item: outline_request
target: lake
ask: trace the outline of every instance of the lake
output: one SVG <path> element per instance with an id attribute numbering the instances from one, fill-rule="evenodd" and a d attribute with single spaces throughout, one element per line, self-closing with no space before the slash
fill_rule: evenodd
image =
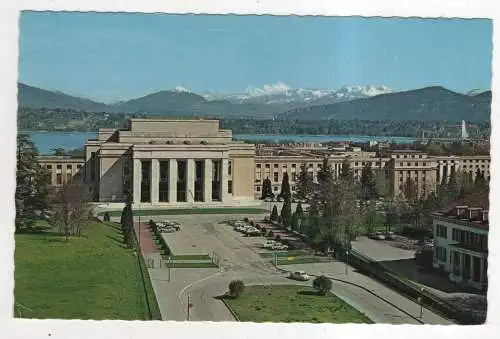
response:
<path id="1" fill-rule="evenodd" d="M 300 142 L 313 142 L 317 143 L 349 141 L 354 142 L 383 141 L 388 141 L 398 143 L 413 143 L 416 139 L 412 138 L 398 137 L 387 137 L 344 135 L 276 135 L 254 134 L 235 134 L 232 139 L 242 139 L 256 142 L 263 141 L 280 141 L 282 140 Z M 60 148 L 67 150 L 82 148 L 87 139 L 92 139 L 97 137 L 97 133 L 93 132 L 27 132 L 30 136 L 38 148 L 41 154 L 46 154 L 53 153 L 53 149 Z"/>

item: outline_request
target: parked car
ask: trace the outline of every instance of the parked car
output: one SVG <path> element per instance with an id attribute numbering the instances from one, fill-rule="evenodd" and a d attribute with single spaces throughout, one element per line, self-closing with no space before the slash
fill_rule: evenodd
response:
<path id="1" fill-rule="evenodd" d="M 385 235 L 381 232 L 378 231 L 373 233 L 368 236 L 372 239 L 377 240 L 384 240 L 386 239 Z"/>
<path id="2" fill-rule="evenodd" d="M 385 239 L 388 240 L 395 240 L 396 238 L 395 233 L 393 232 L 386 232 L 385 235 Z"/>
<path id="3" fill-rule="evenodd" d="M 276 243 L 278 244 L 276 244 L 270 248 L 274 249 L 272 250 L 287 250 L 288 248 L 288 246 L 287 245 Z"/>
<path id="4" fill-rule="evenodd" d="M 248 226 L 244 231 L 244 233 L 248 236 L 259 236 L 261 235 L 261 231 L 255 227 L 251 226 Z"/>
<path id="5" fill-rule="evenodd" d="M 273 240 L 270 240 L 266 241 L 266 242 L 262 244 L 262 247 L 266 249 L 273 249 L 271 248 L 277 244 L 276 241 Z"/>
<path id="6" fill-rule="evenodd" d="M 172 227 L 163 227 L 158 229 L 161 231 L 159 232 L 164 233 L 171 233 L 176 232 L 176 229 Z"/>
<path id="7" fill-rule="evenodd" d="M 290 273 L 289 278 L 292 279 L 302 281 L 307 281 L 311 279 L 311 278 L 306 272 L 302 271 L 298 271 Z"/>

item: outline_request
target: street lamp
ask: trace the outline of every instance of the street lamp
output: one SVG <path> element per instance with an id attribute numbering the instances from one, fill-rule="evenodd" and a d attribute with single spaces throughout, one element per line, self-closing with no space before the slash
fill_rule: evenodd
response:
<path id="1" fill-rule="evenodd" d="M 417 300 L 418 300 L 418 302 L 420 306 L 420 317 L 422 320 L 423 316 L 423 293 L 425 289 L 422 287 L 420 290 L 420 295 Z"/>
<path id="2" fill-rule="evenodd" d="M 347 249 L 346 252 L 346 263 L 345 270 L 345 274 L 348 275 L 348 269 L 349 253 L 349 249 Z"/>

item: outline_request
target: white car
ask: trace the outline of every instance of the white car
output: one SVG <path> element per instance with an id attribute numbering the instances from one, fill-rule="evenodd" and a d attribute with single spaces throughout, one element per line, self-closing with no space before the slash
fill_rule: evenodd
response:
<path id="1" fill-rule="evenodd" d="M 275 250 L 287 250 L 288 248 L 288 246 L 283 244 L 274 244 L 276 245 L 272 246 L 272 249 Z"/>
<path id="2" fill-rule="evenodd" d="M 266 241 L 262 246 L 264 248 L 268 249 L 272 249 L 274 245 L 275 246 L 277 245 L 276 241 L 272 240 L 268 240 L 270 241 Z"/>
<path id="3" fill-rule="evenodd" d="M 388 240 L 395 240 L 396 238 L 395 233 L 393 232 L 389 232 L 385 233 L 385 238 Z"/>
<path id="4" fill-rule="evenodd" d="M 381 232 L 375 232 L 369 236 L 373 239 L 378 240 L 384 240 L 386 239 L 385 235 Z"/>
<path id="5" fill-rule="evenodd" d="M 171 227 L 162 227 L 161 229 L 160 227 L 160 232 L 163 233 L 171 233 L 176 232 L 176 229 Z"/>
<path id="6" fill-rule="evenodd" d="M 306 272 L 302 271 L 298 271 L 290 273 L 289 278 L 292 279 L 302 281 L 307 281 L 311 279 L 311 278 Z"/>

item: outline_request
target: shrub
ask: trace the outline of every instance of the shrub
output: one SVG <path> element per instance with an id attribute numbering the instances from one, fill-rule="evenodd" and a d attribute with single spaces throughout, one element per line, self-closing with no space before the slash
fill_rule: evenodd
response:
<path id="1" fill-rule="evenodd" d="M 105 212 L 103 218 L 103 219 L 105 222 L 109 222 L 110 220 L 110 216 L 108 212 Z"/>
<path id="2" fill-rule="evenodd" d="M 245 286 L 242 280 L 234 280 L 230 282 L 229 287 L 229 295 L 232 297 L 238 297 L 244 292 Z"/>
<path id="3" fill-rule="evenodd" d="M 319 276 L 313 280 L 313 288 L 315 288 L 318 292 L 318 294 L 322 295 L 326 295 L 332 288 L 332 282 L 331 280 L 324 276 Z"/>

